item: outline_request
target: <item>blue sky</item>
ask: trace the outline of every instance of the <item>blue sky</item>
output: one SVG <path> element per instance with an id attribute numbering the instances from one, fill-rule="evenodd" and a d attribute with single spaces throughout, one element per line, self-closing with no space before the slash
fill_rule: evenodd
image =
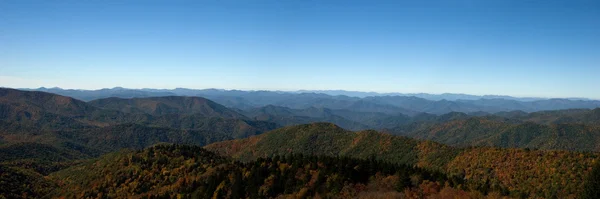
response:
<path id="1" fill-rule="evenodd" d="M 0 86 L 21 88 L 52 87 L 91 89 L 121 86 L 131 88 L 214 88 L 256 90 L 340 89 L 361 91 L 490 94 L 544 97 L 579 97 L 600 98 L 600 1 L 497 0 L 415 1 L 341 1 L 292 0 L 148 1 L 52 1 L 0 0 Z"/>

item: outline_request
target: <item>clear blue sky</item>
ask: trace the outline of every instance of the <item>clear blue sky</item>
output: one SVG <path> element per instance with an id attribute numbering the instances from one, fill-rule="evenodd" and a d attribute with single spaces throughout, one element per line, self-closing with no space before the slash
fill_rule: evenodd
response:
<path id="1" fill-rule="evenodd" d="M 501 94 L 517 96 L 600 98 L 600 0 L 577 1 L 530 0 L 382 1 L 253 0 L 185 1 L 113 1 L 101 0 L 53 1 L 1 0 L 0 5 L 0 86 L 21 88 L 50 87 L 93 89 L 119 86 L 131 88 L 209 88 L 287 90 L 308 89 L 339 89 L 363 91 L 489 94 Z"/>

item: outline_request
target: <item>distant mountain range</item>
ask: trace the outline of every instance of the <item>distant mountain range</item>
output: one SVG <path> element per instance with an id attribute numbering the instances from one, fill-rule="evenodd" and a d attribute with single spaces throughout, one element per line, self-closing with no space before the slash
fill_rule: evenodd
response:
<path id="1" fill-rule="evenodd" d="M 70 97 L 36 91 L 30 92 L 11 89 L 0 89 L 0 111 L 2 131 L 7 133 L 0 142 L 28 141 L 36 139 L 49 138 L 65 143 L 89 146 L 115 141 L 115 147 L 93 147 L 105 151 L 128 146 L 116 143 L 125 140 L 137 139 L 135 147 L 140 148 L 160 142 L 169 142 L 207 144 L 213 141 L 247 137 L 285 126 L 323 122 L 333 123 L 348 130 L 361 130 L 374 129 L 392 134 L 430 140 L 455 146 L 486 146 L 573 150 L 580 151 L 600 151 L 600 109 L 568 109 L 527 113 L 521 109 L 540 107 L 570 108 L 575 102 L 592 108 L 596 101 L 578 101 L 559 99 L 525 102 L 498 99 L 486 100 L 431 101 L 416 97 L 394 96 L 385 96 L 360 98 L 343 96 L 331 96 L 326 94 L 229 91 L 206 91 L 219 93 L 224 92 L 220 97 L 233 96 L 274 104 L 243 109 L 229 108 L 203 97 L 191 96 L 171 96 L 136 98 L 125 98 L 111 97 L 84 102 Z M 481 106 L 488 110 L 499 106 L 509 107 L 509 111 L 483 112 Z M 80 136 L 97 136 L 102 134 L 109 139 L 90 141 L 91 137 Z M 14 136 L 18 131 L 31 136 Z M 142 131 L 154 133 L 140 137 Z M 65 132 L 81 132 L 73 136 Z M 470 110 L 461 112 L 455 110 Z"/>
<path id="2" fill-rule="evenodd" d="M 592 109 L 600 106 L 600 101 L 594 100 L 575 98 L 566 99 L 520 98 L 515 97 L 490 95 L 480 96 L 461 94 L 417 94 L 383 93 L 343 91 L 339 90 L 329 91 L 301 91 L 293 92 L 271 91 L 244 91 L 238 90 L 204 89 L 200 90 L 180 88 L 172 89 L 129 89 L 117 87 L 111 89 L 89 90 L 68 90 L 57 88 L 40 88 L 32 90 L 54 93 L 85 101 L 90 101 L 98 99 L 113 97 L 124 98 L 139 98 L 169 96 L 196 96 L 206 98 L 228 107 L 243 110 L 248 110 L 269 105 L 280 106 L 295 109 L 305 109 L 311 107 L 333 109 L 344 109 L 359 112 L 381 112 L 392 115 L 402 114 L 411 116 L 420 113 L 443 114 L 451 112 L 461 112 L 473 114 L 479 114 L 494 113 L 506 111 L 517 111 L 532 112 L 549 110 L 572 109 Z"/>
<path id="3" fill-rule="evenodd" d="M 309 90 L 287 91 L 267 91 L 263 90 L 249 91 L 236 90 L 216 89 L 189 89 L 185 88 L 167 89 L 152 89 L 148 88 L 140 89 L 130 89 L 121 87 L 107 88 L 96 90 L 70 89 L 64 89 L 57 87 L 49 88 L 41 87 L 36 89 L 21 89 L 24 90 L 34 90 L 54 93 L 78 95 L 80 97 L 72 97 L 86 101 L 102 98 L 111 97 L 121 97 L 125 98 L 159 96 L 177 95 L 192 96 L 201 94 L 212 95 L 224 95 L 224 93 L 230 93 L 227 95 L 239 95 L 246 92 L 263 92 L 286 93 L 309 93 L 324 94 L 334 96 L 342 95 L 350 97 L 360 97 L 358 98 L 381 96 L 412 96 L 434 101 L 445 100 L 453 101 L 458 100 L 500 99 L 523 101 L 533 101 L 551 99 L 540 97 L 516 97 L 505 95 L 476 95 L 453 93 L 432 94 L 426 93 L 404 93 L 392 92 L 388 93 L 368 92 L 357 91 L 335 90 Z M 564 99 L 575 100 L 591 100 L 593 99 L 572 97 L 574 98 L 564 98 Z"/>
<path id="4" fill-rule="evenodd" d="M 548 99 L 549 98 L 531 97 L 515 97 L 504 95 L 475 95 L 452 93 L 433 94 L 423 93 L 399 93 L 395 92 L 389 93 L 365 92 L 356 91 L 334 90 L 300 90 L 295 93 L 319 93 L 331 95 L 344 95 L 354 97 L 360 97 L 389 96 L 412 96 L 434 101 L 445 100 L 455 101 L 456 100 L 467 100 L 490 99 L 504 99 L 522 101 L 532 101 Z M 583 98 L 568 98 L 575 100 L 587 100 L 589 99 Z"/>

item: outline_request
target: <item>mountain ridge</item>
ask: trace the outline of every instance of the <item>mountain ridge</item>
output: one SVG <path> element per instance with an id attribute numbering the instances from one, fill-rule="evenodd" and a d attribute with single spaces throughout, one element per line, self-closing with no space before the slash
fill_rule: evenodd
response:
<path id="1" fill-rule="evenodd" d="M 480 95 L 460 93 L 442 93 L 438 94 L 426 93 L 413 93 L 391 92 L 354 91 L 346 90 L 339 90 L 335 89 L 329 90 L 300 90 L 290 91 L 268 90 L 250 90 L 228 89 L 208 88 L 200 89 L 182 88 L 166 89 L 144 88 L 138 88 L 140 89 L 119 87 L 96 89 L 65 89 L 57 87 L 48 88 L 44 87 L 38 88 L 17 88 L 15 89 L 29 90 L 52 91 L 84 91 L 129 90 L 136 90 L 153 92 L 158 93 L 162 92 L 171 93 L 168 91 L 177 91 L 175 93 L 202 91 L 213 92 L 225 92 L 229 91 L 234 92 L 263 92 L 288 93 L 312 93 L 325 94 L 333 96 L 344 95 L 342 96 L 357 97 L 362 98 L 372 96 L 412 96 L 430 100 L 438 101 L 443 99 L 453 101 L 461 99 L 464 100 L 491 99 L 514 99 L 520 101 L 532 101 L 548 99 L 559 99 L 582 100 L 600 100 L 600 99 L 595 99 L 580 97 L 518 97 L 507 95 L 500 95 L 488 94 Z"/>
<path id="2" fill-rule="evenodd" d="M 184 114 L 201 114 L 207 117 L 219 117 L 230 118 L 249 119 L 242 115 L 223 106 L 205 98 L 192 96 L 165 96 L 161 97 L 135 98 L 128 99 L 113 97 L 94 100 L 88 102 L 90 105 L 106 109 L 117 110 L 126 113 L 145 113 L 153 115 L 162 115 L 175 113 Z"/>
<path id="3" fill-rule="evenodd" d="M 337 93 L 318 92 L 250 91 L 215 89 L 186 89 L 182 88 L 172 89 L 135 89 L 115 88 L 117 89 L 83 90 L 41 89 L 33 89 L 65 95 L 88 101 L 96 99 L 112 97 L 131 98 L 138 97 L 175 96 L 197 96 L 207 98 L 225 106 L 244 110 L 269 105 L 275 105 L 298 109 L 307 108 L 312 106 L 333 109 L 358 109 L 368 107 L 369 112 L 384 111 L 396 108 L 395 112 L 411 115 L 415 113 L 422 112 L 437 114 L 442 114 L 454 111 L 469 113 L 476 113 L 485 112 L 490 113 L 519 110 L 530 112 L 549 110 L 581 108 L 593 109 L 600 106 L 600 101 L 580 98 L 519 98 L 507 96 L 494 96 L 490 95 L 480 96 L 457 94 L 441 94 L 449 97 L 426 97 L 436 95 L 414 95 L 408 94 L 364 96 L 360 97 L 341 95 L 334 95 Z M 358 104 L 363 103 L 363 105 L 356 107 L 352 107 L 352 103 Z M 391 105 L 394 107 L 384 108 Z"/>

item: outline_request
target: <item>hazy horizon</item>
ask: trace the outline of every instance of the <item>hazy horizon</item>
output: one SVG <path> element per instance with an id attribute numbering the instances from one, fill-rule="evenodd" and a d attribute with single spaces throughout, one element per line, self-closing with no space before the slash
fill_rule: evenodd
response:
<path id="1" fill-rule="evenodd" d="M 351 1 L 320 1 L 316 2 L 259 0 L 255 2 L 211 1 L 178 2 L 156 1 L 65 1 L 57 2 L 35 1 L 0 1 L 0 69 L 0 86 L 15 88 L 59 87 L 63 88 L 94 89 L 118 87 L 135 88 L 218 88 L 244 90 L 341 90 L 386 93 L 463 93 L 473 95 L 505 95 L 518 97 L 573 98 L 599 99 L 600 71 L 600 1 L 582 1 L 561 2 L 504 0 L 480 1 Z"/>
<path id="2" fill-rule="evenodd" d="M 355 93 L 362 93 L 366 96 L 405 95 L 409 96 L 418 95 L 432 95 L 436 96 L 447 95 L 461 95 L 485 97 L 511 97 L 525 99 L 529 98 L 534 99 L 538 98 L 541 99 L 575 99 L 596 100 L 600 100 L 600 98 L 591 98 L 574 96 L 564 97 L 555 97 L 533 96 L 526 96 L 504 95 L 489 93 L 491 94 L 481 94 L 459 93 L 438 93 L 416 92 L 383 92 L 369 91 L 349 90 L 337 89 L 315 90 L 302 89 L 292 90 L 283 90 L 261 89 L 233 89 L 209 87 L 207 88 L 187 88 L 183 87 L 167 88 L 132 88 L 120 86 L 101 88 L 88 89 L 74 88 L 65 88 L 54 86 L 28 87 L 30 88 L 20 87 L 10 87 L 0 86 L 0 88 L 7 88 L 23 90 L 53 89 L 88 91 L 96 91 L 106 89 L 119 89 L 142 90 L 146 89 L 153 90 L 171 90 L 180 89 L 203 90 L 209 90 L 211 89 L 229 91 L 238 91 L 253 92 L 262 91 L 277 92 L 300 93 L 324 93 L 330 95 L 330 93 L 340 92 Z M 340 95 L 353 96 L 353 95 L 340 94 Z M 368 95 L 368 93 L 372 93 L 376 95 Z"/>

